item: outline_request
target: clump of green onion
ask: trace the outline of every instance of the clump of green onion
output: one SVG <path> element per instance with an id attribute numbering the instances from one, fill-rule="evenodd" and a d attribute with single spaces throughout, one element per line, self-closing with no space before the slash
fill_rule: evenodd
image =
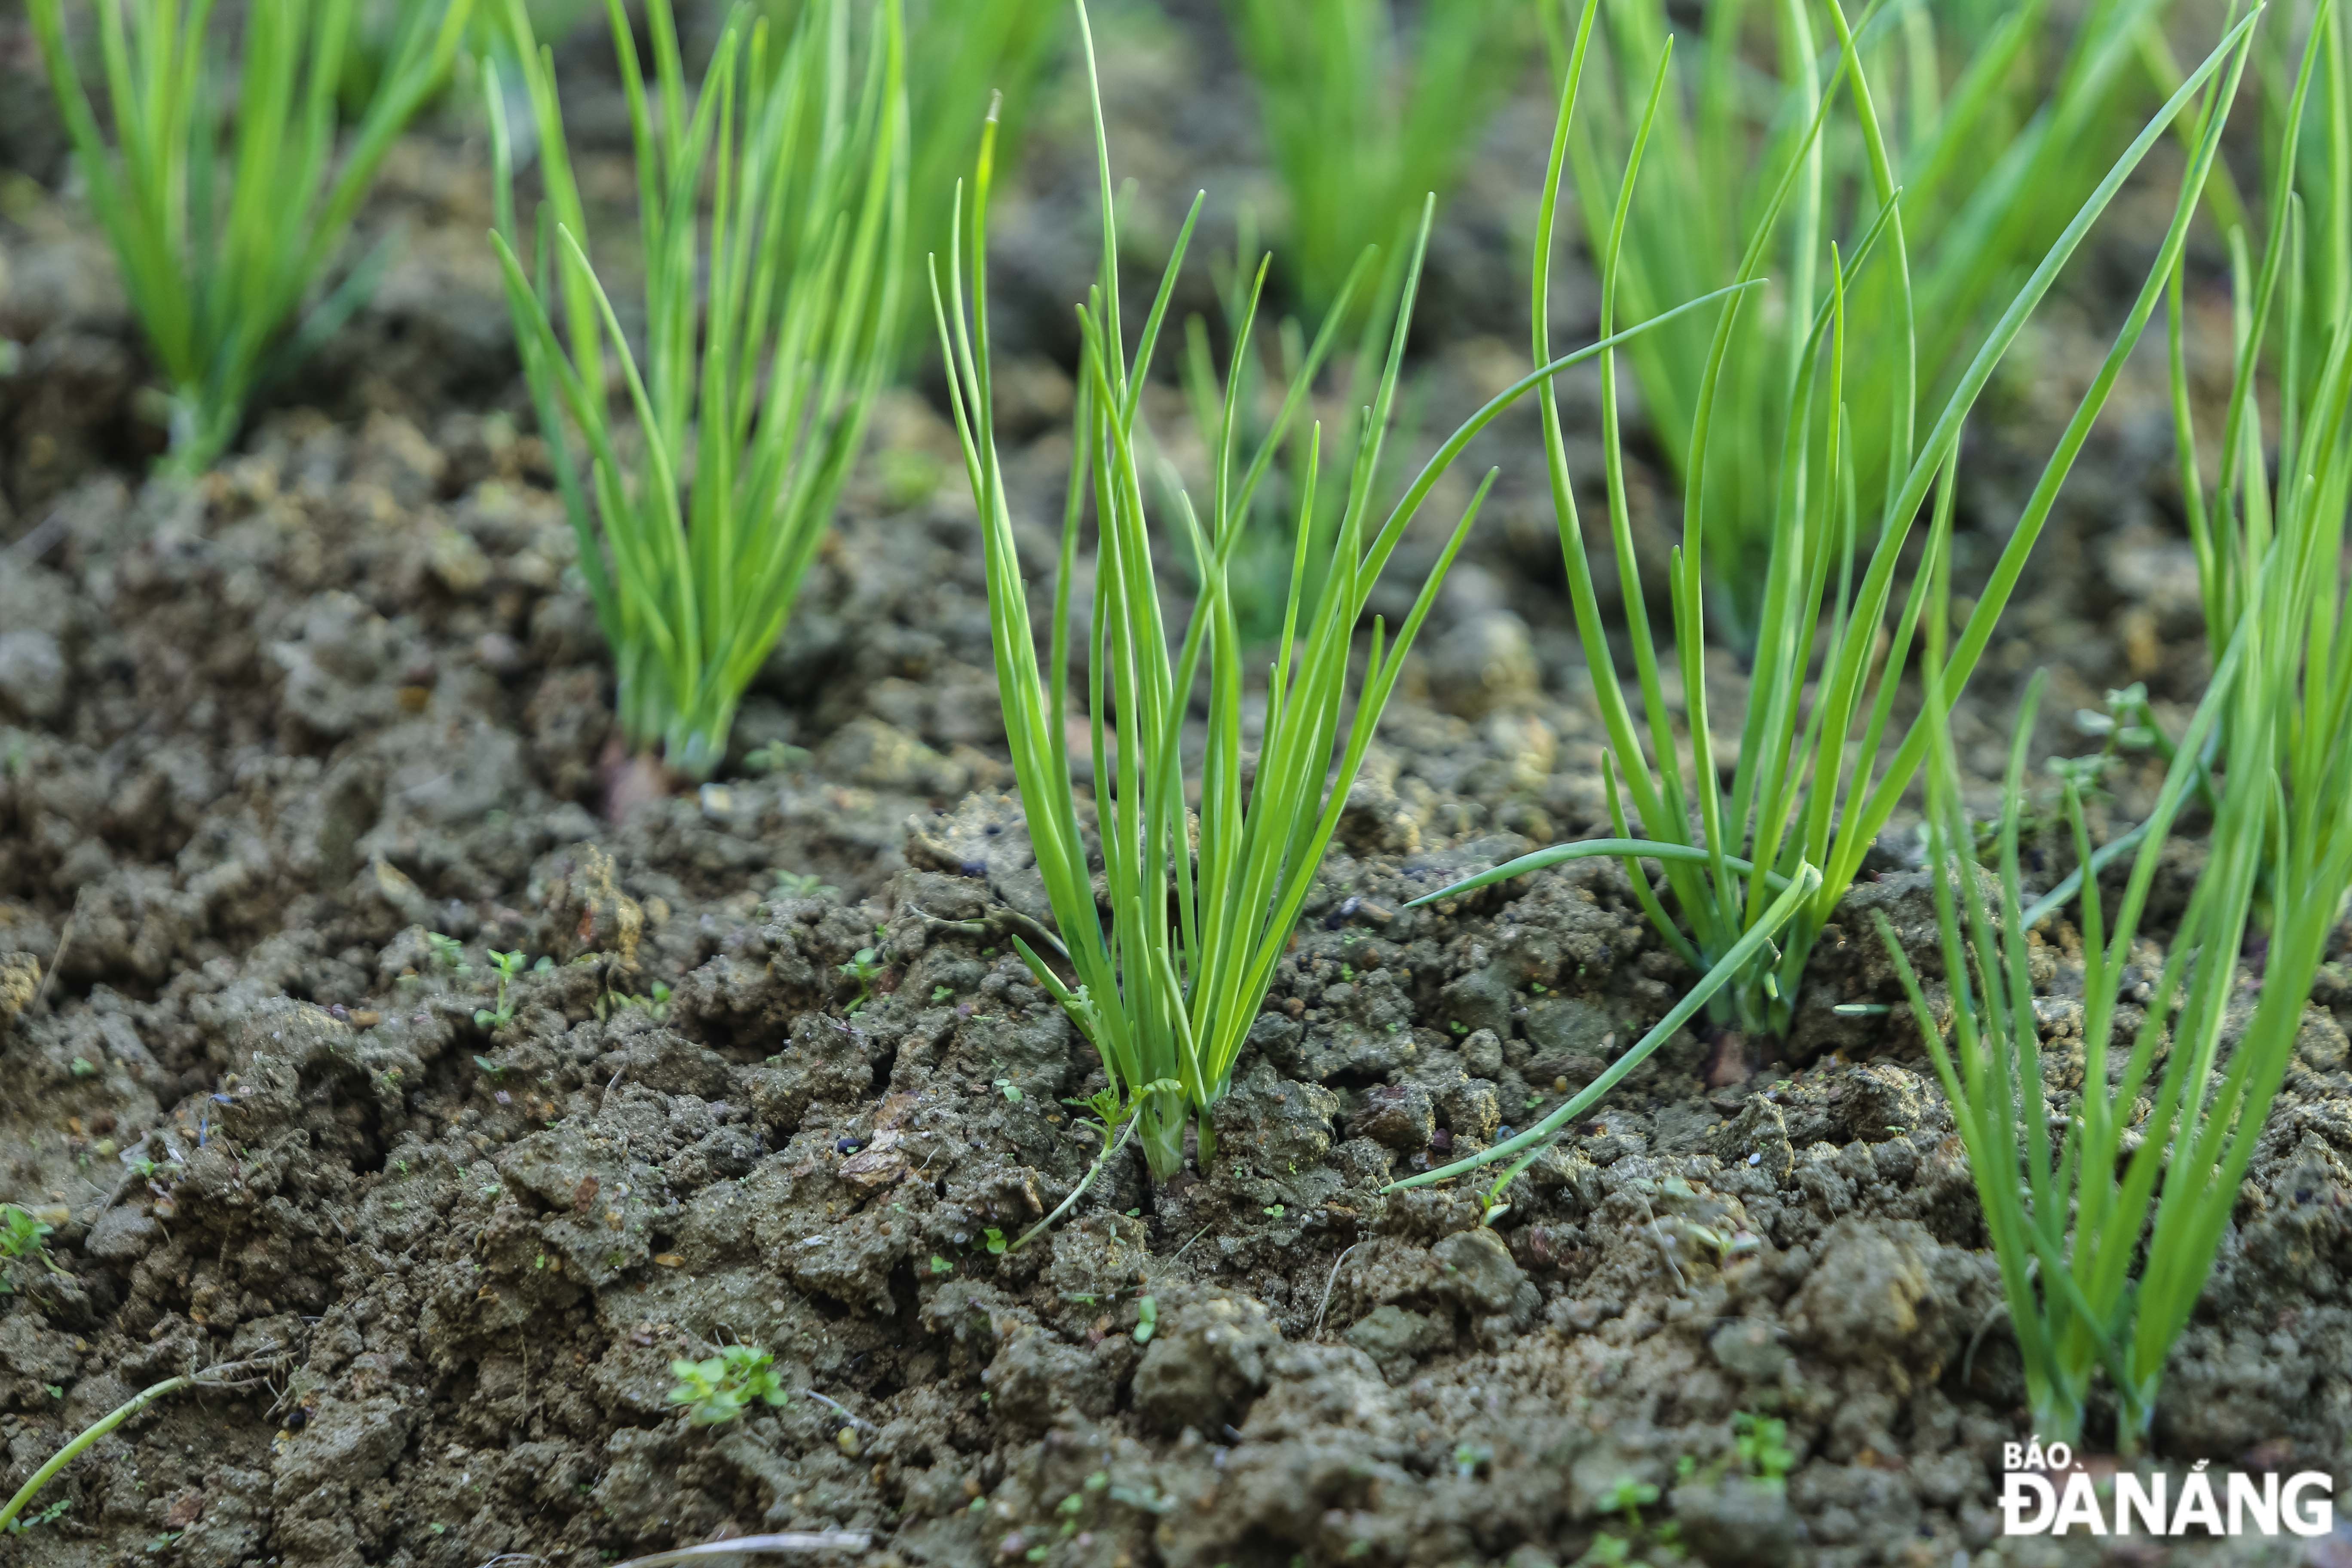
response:
<path id="1" fill-rule="evenodd" d="M 903 27 L 898 5 L 810 0 L 774 62 L 768 23 L 734 10 L 697 96 L 687 93 L 670 0 L 651 0 L 655 89 L 650 92 L 620 0 L 608 0 L 635 141 L 645 270 L 644 359 L 633 351 L 591 258 L 584 213 L 565 146 L 550 54 L 535 46 L 520 0 L 507 1 L 539 135 L 546 197 L 528 268 L 515 221 L 509 138 L 494 67 L 488 94 L 499 173 L 498 247 L 528 379 L 599 619 L 618 667 L 618 721 L 628 742 L 691 777 L 708 776 L 724 759 L 737 703 L 776 640 L 824 535 L 896 351 L 908 182 Z M 624 430 L 606 388 L 607 356 L 617 363 L 634 429 Z"/>
<path id="2" fill-rule="evenodd" d="M 1876 121 L 1836 116 L 1812 130 L 1823 96 L 1835 89 L 1845 23 L 1811 0 L 1710 4 L 1695 36 L 1674 37 L 1664 0 L 1607 0 L 1591 45 L 1592 105 L 1570 143 L 1573 182 L 1594 252 L 1603 249 L 1618 201 L 1600 153 L 1619 161 L 1641 135 L 1647 195 L 1628 215 L 1618 274 L 1617 305 L 1630 321 L 1739 276 L 1746 253 L 1761 245 L 1776 277 L 1720 350 L 1711 322 L 1687 321 L 1628 350 L 1650 431 L 1676 473 L 1687 479 L 1697 453 L 1708 464 L 1701 529 L 1711 554 L 1716 632 L 1747 653 L 1763 635 L 1767 565 L 1778 543 L 1777 511 L 1808 482 L 1806 449 L 1791 426 L 1842 416 L 1857 484 L 1866 497 L 1905 479 L 1920 395 L 1947 395 L 1969 366 L 1972 346 L 2013 284 L 2058 240 L 2138 123 L 2130 110 L 2152 79 L 2167 93 L 2179 84 L 2162 30 L 2168 0 L 2093 0 L 2062 20 L 2052 0 L 2007 0 L 1998 8 L 1920 5 L 1867 7 L 1850 41 L 1861 72 L 1883 89 Z M 1842 217 L 1850 251 L 1890 204 L 1900 217 L 1881 242 L 1891 258 L 1855 278 L 1844 307 L 1853 328 L 1842 415 L 1821 378 L 1805 375 L 1811 328 L 1833 285 L 1826 252 Z M 2238 208 L 2224 171 L 2206 196 L 2225 218 Z M 1660 111 L 1644 116 L 1654 77 L 1665 77 Z M 1555 28 L 1552 47 L 1564 65 L 1570 41 Z M 1764 37 L 1774 69 L 1754 64 Z"/>
<path id="3" fill-rule="evenodd" d="M 29 15 L 96 216 L 119 259 L 124 288 L 169 390 L 169 470 L 190 475 L 209 467 L 234 441 L 255 393 L 338 328 L 361 303 L 382 270 L 383 252 L 359 264 L 323 300 L 312 298 L 337 260 L 355 214 L 399 134 L 446 79 L 465 31 L 472 0 L 427 0 L 404 27 L 339 161 L 339 93 L 354 20 L 354 0 L 250 0 L 233 81 L 212 43 L 213 0 L 96 0 L 101 77 L 114 134 L 110 147 L 68 45 L 63 0 L 29 0 Z"/>
<path id="4" fill-rule="evenodd" d="M 1284 262 L 1301 301 L 1316 312 L 1330 309 L 1365 247 L 1378 246 L 1401 267 L 1427 193 L 1450 193 L 1525 57 L 1515 46 L 1526 15 L 1517 0 L 1454 0 L 1422 5 L 1410 30 L 1401 26 L 1395 0 L 1229 0 L 1242 57 L 1256 86 L 1267 143 L 1291 209 L 1284 232 Z M 1355 296 L 1360 310 L 1386 300 L 1384 291 Z"/>
<path id="5" fill-rule="evenodd" d="M 2352 387 L 2352 328 L 2337 321 L 2308 432 L 2317 461 L 2293 505 L 2238 582 L 2242 613 L 2203 700 L 2173 755 L 2110 926 L 2098 879 L 2075 877 L 2084 960 L 2081 1090 L 2069 1100 L 2045 1083 L 2027 934 L 2053 904 L 2025 904 L 2019 848 L 2023 761 L 2040 681 L 2030 690 L 2012 746 L 1998 835 L 1999 920 L 1984 907 L 1945 704 L 1927 710 L 1929 858 L 1952 1022 L 1948 1044 L 1924 986 L 1883 913 L 1877 923 L 1953 1109 L 2000 1265 L 2037 1433 L 2069 1443 L 2079 1438 L 2098 1373 L 2113 1389 L 2119 1449 L 2137 1452 L 2149 1433 L 2165 1365 L 2209 1276 L 2299 1036 L 2314 980 L 2352 887 L 2352 637 L 2342 626 L 2342 549 Z M 2200 791 L 2216 798 L 2206 860 L 2126 1052 L 2113 1049 L 2143 912 L 2172 823 Z M 2259 996 L 2232 1044 L 2225 1044 L 2258 899 L 2269 914 Z M 2093 861 L 2076 773 L 2061 774 L 2077 864 Z M 1930 689 L 1943 649 L 1930 646 Z"/>
<path id="6" fill-rule="evenodd" d="M 1900 213 L 1863 60 L 1834 6 L 1843 64 L 1812 113 L 1816 135 L 1842 94 L 1850 94 L 1877 194 L 1876 214 L 1850 257 L 1834 245 L 1826 259 L 1830 295 L 1811 316 L 1784 450 L 1759 633 L 1728 791 L 1723 786 L 1709 710 L 1706 553 L 1708 417 L 1746 291 L 1732 295 L 1718 313 L 1685 486 L 1682 542 L 1671 557 L 1672 623 L 1682 702 L 1670 703 L 1629 518 L 1613 354 L 1604 354 L 1601 410 L 1609 515 L 1635 667 L 1642 724 L 1612 662 L 1552 397 L 1542 395 L 1546 445 L 1572 603 L 1609 742 L 1604 764 L 1612 834 L 1538 851 L 1429 895 L 1440 900 L 1573 858 L 1620 858 L 1654 926 L 1695 971 L 1706 973 L 1740 945 L 1805 865 L 1822 877 L 1789 925 L 1709 1005 L 1719 1024 L 1780 1036 L 1794 1025 L 1806 960 L 1927 752 L 1924 721 L 1896 729 L 1894 710 L 1932 573 L 1921 568 L 1898 602 L 1895 583 L 1916 520 L 1933 500 L 1924 558 L 1930 568 L 1948 552 L 1960 437 L 1970 408 L 2066 261 L 2142 159 L 2190 106 L 2204 103 L 2170 226 L 2141 291 L 2044 467 L 1939 677 L 1943 701 L 1956 698 L 1981 657 L 2063 485 L 2171 276 L 2215 160 L 2226 105 L 2244 66 L 2253 18 L 2242 19 L 2185 81 L 2110 169 L 2014 296 L 1922 436 L 1896 418 L 1888 492 L 1878 500 L 1861 482 L 1850 410 L 1848 297 L 1880 266 L 1895 295 L 1910 299 Z M 1623 245 L 1643 151 L 1667 84 L 1660 59 L 1601 251 L 1603 333 L 1613 330 Z M 1792 158 L 1756 227 L 1736 280 L 1757 279 L 1778 213 L 1801 182 L 1802 158 Z M 1546 206 L 1537 241 L 1536 358 L 1544 359 L 1554 211 Z M 1599 0 L 1591 0 L 1577 34 L 1562 101 L 1573 103 Z M 1663 868 L 1664 897 L 1642 868 L 1645 858 Z M 1569 155 L 1564 129 L 1552 150 L 1555 165 Z"/>
<path id="7" fill-rule="evenodd" d="M 1033 973 L 1097 1049 L 1110 1082 L 1094 1106 L 1112 1129 L 1137 1118 L 1147 1164 L 1160 1178 L 1181 1169 L 1187 1126 L 1198 1116 L 1200 1158 L 1214 1157 L 1211 1118 L 1306 901 L 1384 706 L 1487 490 L 1483 484 L 1460 518 L 1393 640 L 1376 617 L 1364 674 L 1350 681 L 1356 629 L 1377 582 L 1434 487 L 1477 433 L 1519 396 L 1601 345 L 1543 364 L 1454 430 L 1384 515 L 1373 508 L 1370 486 L 1393 413 L 1422 249 L 1416 246 L 1381 380 L 1361 416 L 1343 506 L 1317 605 L 1302 611 L 1305 572 L 1296 561 L 1255 748 L 1244 745 L 1246 673 L 1228 574 L 1255 515 L 1254 498 L 1305 397 L 1312 368 L 1303 363 L 1253 454 L 1242 448 L 1235 375 L 1226 373 L 1211 493 L 1198 504 L 1171 473 L 1155 476 L 1139 424 L 1144 385 L 1201 203 L 1195 201 L 1130 354 L 1118 278 L 1118 216 L 1084 11 L 1104 217 L 1099 279 L 1079 313 L 1083 342 L 1075 457 L 1063 522 L 1046 661 L 1039 659 L 996 442 L 987 300 L 986 216 L 994 149 L 992 121 L 957 231 L 971 242 L 933 286 L 958 426 L 984 538 L 998 682 L 1031 841 L 1059 931 L 1058 952 L 1015 941 Z M 1201 589 L 1177 643 L 1161 602 L 1155 551 L 1172 535 Z M 1082 667 L 1094 799 L 1082 812 L 1070 738 L 1072 666 Z M 1082 522 L 1091 503 L 1098 531 L 1083 658 L 1072 630 Z M 1311 515 L 1320 435 L 1310 428 L 1301 515 Z M 1187 724 L 1204 679 L 1207 720 L 1198 752 L 1187 748 Z M 1244 356 L 1266 272 L 1260 264 L 1234 353 Z M 1086 826 L 1097 828 L 1105 891 L 1098 902 Z M 1322 331 L 1324 350 L 1348 306 L 1342 298 Z"/>

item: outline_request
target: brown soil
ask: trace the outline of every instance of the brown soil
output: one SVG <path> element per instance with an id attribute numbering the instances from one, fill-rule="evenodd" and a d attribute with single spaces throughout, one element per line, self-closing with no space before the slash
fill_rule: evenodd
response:
<path id="1" fill-rule="evenodd" d="M 1968 1171 L 1909 1021 L 1829 1013 L 1896 994 L 1872 942 L 1825 941 L 1791 1042 L 1679 1036 L 1525 1176 L 1491 1229 L 1475 1189 L 1378 1195 L 1383 1182 L 1493 1142 L 1593 1077 L 1688 984 L 1612 865 L 1545 874 L 1431 910 L 1402 906 L 1462 870 L 1601 826 L 1601 749 L 1527 421 L 1505 421 L 1473 459 L 1506 468 L 1492 521 L 1451 581 L 1223 1109 L 1213 1170 L 1153 1189 L 1121 1161 L 1047 1240 L 994 1251 L 1066 1195 L 1096 1150 L 1062 1102 L 1100 1085 L 1093 1056 L 1011 954 L 1006 914 L 1043 916 L 997 722 L 977 532 L 938 407 L 910 392 L 885 408 L 871 465 L 743 713 L 722 782 L 608 819 L 610 683 L 488 275 L 480 147 L 454 121 L 404 145 L 370 222 L 412 230 L 383 292 L 194 489 L 142 489 L 142 361 L 101 246 L 68 196 L 15 13 L 0 13 L 0 324 L 16 366 L 0 384 L 0 1194 L 55 1221 L 47 1267 L 13 1266 L 0 1305 L 0 1492 L 138 1387 L 200 1363 L 274 1357 L 268 1388 L 166 1402 L 99 1445 L 45 1495 L 67 1510 L 0 1550 L 23 1564 L 469 1568 L 505 1552 L 582 1563 L 760 1529 L 856 1528 L 899 1563 L 1570 1563 L 1604 1531 L 1709 1564 L 2056 1563 L 1996 1535 L 1997 1447 L 2025 1437 L 2021 1383 Z M 2208 1295 L 2168 1373 L 2158 1444 L 2164 1459 L 2352 1473 L 2352 1080 L 2342 1025 L 2352 987 L 2330 968 Z M 2176 728 L 2202 668 L 2193 565 L 2176 521 L 2159 364 L 2147 364 L 2092 448 L 1960 721 L 1969 765 L 1990 777 L 2024 674 L 2053 669 L 2042 750 L 2087 750 L 2065 717 L 2138 678 Z M 1050 117 L 1002 226 L 1015 489 L 1041 528 L 1066 463 L 1064 305 L 1082 289 L 1092 223 L 1083 145 Z M 1548 113 L 1533 98 L 1507 114 L 1437 260 L 1419 380 L 1433 420 L 1471 406 L 1515 372 L 1517 223 Z M 1253 160 L 1247 106 L 1204 27 L 1175 23 L 1110 58 L 1125 163 L 1162 198 Z M 1966 555 L 1982 572 L 2108 319 L 2105 289 L 2143 252 L 2125 243 L 2044 314 L 2032 363 L 1971 441 Z M 691 1428 L 667 1401 L 672 1360 L 741 1342 L 774 1352 L 792 1399 L 724 1427 Z M 1896 830 L 1850 902 L 1927 931 L 1912 837 Z M 1731 1448 L 1738 1413 L 1783 1418 L 1795 1460 L 1783 1488 L 1745 1475 Z M 2053 1082 L 2067 1076 L 2074 932 L 2046 933 Z M 541 958 L 496 1024 L 491 949 Z M 1636 1529 L 1612 1504 L 1628 1480 L 1664 1493 Z M 1570 386 L 1575 440 L 1594 454 L 1591 383 Z M 1666 483 L 1638 468 L 1642 526 L 1660 529 Z M 1589 279 L 1565 288 L 1576 334 L 1591 332 Z"/>

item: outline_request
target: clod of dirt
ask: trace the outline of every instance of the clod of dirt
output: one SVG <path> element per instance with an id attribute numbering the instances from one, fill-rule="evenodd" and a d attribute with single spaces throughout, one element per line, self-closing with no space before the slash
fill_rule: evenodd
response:
<path id="1" fill-rule="evenodd" d="M 1950 1289 L 1937 1281 L 1932 1267 L 1944 1250 L 1924 1227 L 1913 1222 L 1844 1217 L 1833 1223 L 1821 1243 L 1819 1261 L 1790 1303 L 1790 1328 L 1796 1336 L 1843 1360 L 1885 1363 L 1904 1384 L 1933 1381 L 1958 1343 L 1959 1329 L 1953 1321 Z"/>
<path id="2" fill-rule="evenodd" d="M 37 628 L 0 632 L 0 702 L 20 718 L 37 721 L 54 720 L 64 710 L 67 695 L 68 664 L 56 637 Z"/>
<path id="3" fill-rule="evenodd" d="M 1268 1358 L 1282 1343 L 1281 1332 L 1268 1319 L 1262 1302 L 1219 1293 L 1160 1298 L 1157 1331 L 1133 1378 L 1136 1408 L 1155 1426 L 1171 1432 L 1187 1426 L 1209 1435 L 1243 1420 L 1255 1396 L 1268 1385 Z"/>
<path id="4" fill-rule="evenodd" d="M 1419 1358 L 1446 1344 L 1452 1338 L 1450 1328 L 1427 1315 L 1391 1303 L 1380 1306 L 1350 1328 L 1345 1336 L 1349 1343 L 1368 1353 L 1393 1383 L 1408 1373 Z"/>
<path id="5" fill-rule="evenodd" d="M 1727 1477 L 1709 1482 L 1696 1482 L 1674 1488 L 1668 1500 L 1683 1540 L 1700 1561 L 1718 1568 L 1783 1568 L 1796 1561 L 1803 1529 L 1790 1506 L 1785 1486 L 1740 1477 Z"/>
<path id="6" fill-rule="evenodd" d="M 1348 1127 L 1351 1138 L 1367 1138 L 1400 1152 L 1410 1152 L 1427 1147 L 1435 1130 L 1435 1109 L 1428 1090 L 1418 1083 L 1377 1086 L 1366 1091 L 1363 1101 Z"/>
<path id="7" fill-rule="evenodd" d="M 35 954 L 24 952 L 0 952 L 0 1029 L 12 1025 L 32 1004 L 38 994 L 41 971 L 41 963 Z"/>

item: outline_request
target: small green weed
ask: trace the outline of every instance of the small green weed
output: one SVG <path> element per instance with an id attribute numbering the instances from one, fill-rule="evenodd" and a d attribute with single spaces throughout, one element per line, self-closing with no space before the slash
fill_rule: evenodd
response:
<path id="1" fill-rule="evenodd" d="M 839 888 L 823 881 L 814 873 L 795 873 L 779 869 L 773 872 L 776 892 L 782 897 L 797 899 L 828 898 L 837 895 Z"/>
<path id="2" fill-rule="evenodd" d="M 0 1295 L 14 1289 L 5 1264 L 38 1258 L 47 1262 L 44 1242 L 54 1227 L 37 1219 L 27 1210 L 16 1205 L 0 1205 Z"/>
<path id="3" fill-rule="evenodd" d="M 1734 1461 L 1742 1471 L 1762 1481 L 1777 1484 L 1785 1480 L 1797 1458 L 1787 1443 L 1786 1421 L 1742 1411 L 1734 1415 Z"/>
<path id="4" fill-rule="evenodd" d="M 707 1426 L 730 1423 L 755 1404 L 780 1406 L 789 1403 L 789 1395 L 775 1374 L 772 1354 L 746 1344 L 726 1345 L 718 1355 L 699 1360 L 674 1360 L 671 1372 L 680 1380 L 668 1394 L 669 1403 L 686 1407 L 690 1425 Z"/>
<path id="5" fill-rule="evenodd" d="M 885 973 L 878 949 L 867 946 L 857 951 L 849 961 L 838 966 L 838 972 L 857 984 L 859 993 L 845 1007 L 845 1012 L 855 1014 L 871 1002 L 874 996 L 874 983 Z"/>
<path id="6" fill-rule="evenodd" d="M 504 1026 L 512 1021 L 515 1015 L 510 987 L 514 978 L 523 972 L 527 961 L 524 953 L 519 950 L 509 952 L 490 950 L 488 953 L 498 975 L 495 1007 L 477 1010 L 473 1018 L 478 1026 L 495 1029 Z"/>

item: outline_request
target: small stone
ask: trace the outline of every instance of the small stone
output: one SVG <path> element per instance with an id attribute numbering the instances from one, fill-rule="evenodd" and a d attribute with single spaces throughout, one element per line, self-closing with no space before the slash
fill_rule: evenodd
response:
<path id="1" fill-rule="evenodd" d="M 58 639 L 45 630 L 18 630 L 0 634 L 0 707 L 29 720 L 47 721 L 56 719 L 64 710 L 67 695 L 67 665 Z"/>
<path id="2" fill-rule="evenodd" d="M 1409 1366 L 1421 1355 L 1437 1347 L 1451 1337 L 1450 1332 L 1425 1315 L 1391 1304 L 1380 1306 L 1350 1328 L 1345 1337 L 1349 1344 L 1366 1352 L 1386 1373 Z"/>
<path id="3" fill-rule="evenodd" d="M 1683 1540 L 1698 1560 L 1729 1568 L 1782 1568 L 1795 1561 L 1801 1530 L 1782 1486 L 1742 1477 L 1727 1477 L 1711 1483 L 1694 1483 L 1675 1488 L 1668 1498 Z"/>
<path id="4" fill-rule="evenodd" d="M 1844 1078 L 1839 1109 L 1846 1130 L 1852 1138 L 1867 1142 L 1882 1142 L 1918 1126 L 1925 1115 L 1930 1090 L 1920 1076 L 1886 1062 L 1872 1062 L 1852 1068 Z"/>
<path id="5" fill-rule="evenodd" d="M 1505 1063 L 1504 1048 L 1496 1030 L 1481 1028 L 1462 1041 L 1461 1051 L 1465 1069 L 1472 1077 L 1492 1080 L 1500 1079 Z"/>
<path id="6" fill-rule="evenodd" d="M 1422 1085 L 1379 1086 L 1368 1090 L 1349 1128 L 1350 1137 L 1367 1137 L 1391 1149 L 1408 1152 L 1427 1147 L 1434 1130 L 1434 1108 L 1428 1091 Z"/>
<path id="7" fill-rule="evenodd" d="M 24 952 L 0 952 L 0 1028 L 5 1028 L 29 1008 L 38 993 L 41 972 L 40 961 L 34 953 Z"/>
<path id="8" fill-rule="evenodd" d="M 161 1237 L 161 1226 L 151 1217 L 133 1207 L 119 1205 L 107 1210 L 94 1222 L 82 1244 L 82 1252 L 90 1257 L 110 1263 L 131 1263 L 142 1256 Z"/>
<path id="9" fill-rule="evenodd" d="M 1481 1029 L 1494 1032 L 1498 1039 L 1510 1031 L 1517 998 L 1504 976 L 1491 968 L 1466 973 L 1447 984 L 1441 993 L 1442 1017 L 1446 1024 L 1461 1024 L 1465 1038 Z"/>
<path id="10" fill-rule="evenodd" d="M 429 546 L 429 564 L 434 575 L 453 593 L 462 595 L 475 593 L 487 584 L 492 574 L 491 562 L 471 536 L 457 529 L 445 527 L 433 534 Z"/>
<path id="11" fill-rule="evenodd" d="M 1440 1240 L 1431 1251 L 1443 1271 L 1440 1288 L 1475 1310 L 1495 1313 L 1511 1310 L 1527 1277 L 1501 1239 L 1492 1230 L 1482 1227 L 1453 1234 Z"/>
<path id="12" fill-rule="evenodd" d="M 1786 1180 L 1794 1167 L 1795 1153 L 1783 1110 L 1762 1095 L 1751 1095 L 1736 1118 L 1712 1132 L 1709 1139 L 1711 1150 L 1723 1163 L 1758 1168 L 1776 1183 Z"/>
<path id="13" fill-rule="evenodd" d="M 2332 1073 L 2344 1069 L 2347 1058 L 2347 1037 L 2345 1030 L 2326 1009 L 2315 1007 L 2306 1009 L 2294 1047 L 2297 1063 L 2313 1072 Z M 5 1018 L 5 1002 L 0 1002 L 0 1018 Z"/>
<path id="14" fill-rule="evenodd" d="M 1776 1324 L 1759 1319 L 1739 1319 L 1720 1325 L 1709 1338 L 1709 1349 L 1716 1361 L 1727 1370 L 1753 1383 L 1777 1383 L 1792 1356 L 1781 1342 Z"/>

